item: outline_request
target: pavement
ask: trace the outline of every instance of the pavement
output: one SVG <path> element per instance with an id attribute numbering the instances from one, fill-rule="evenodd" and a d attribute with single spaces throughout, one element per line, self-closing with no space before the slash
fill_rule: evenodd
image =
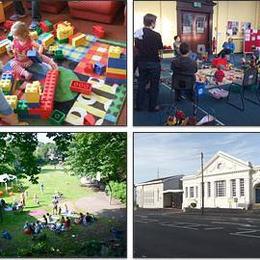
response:
<path id="1" fill-rule="evenodd" d="M 165 210 L 149 210 L 137 209 L 134 214 L 134 257 L 164 258 L 260 258 L 260 252 L 259 248 L 260 238 L 260 215 L 244 216 L 243 217 L 236 214 L 229 214 L 226 216 L 210 215 L 195 215 L 182 213 L 177 211 Z"/>

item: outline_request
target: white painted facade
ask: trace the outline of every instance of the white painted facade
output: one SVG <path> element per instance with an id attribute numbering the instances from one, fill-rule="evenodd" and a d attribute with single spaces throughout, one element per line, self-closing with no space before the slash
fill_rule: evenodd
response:
<path id="1" fill-rule="evenodd" d="M 215 208 L 217 207 L 222 208 L 244 208 L 246 209 L 260 205 L 260 166 L 252 166 L 251 162 L 246 162 L 222 152 L 219 152 L 205 164 L 203 172 L 204 178 L 204 207 Z M 183 182 L 183 192 L 184 190 L 182 209 L 191 206 L 191 203 L 195 203 L 197 208 L 201 208 L 202 204 L 202 180 L 201 169 L 195 175 L 185 176 L 182 178 Z"/>

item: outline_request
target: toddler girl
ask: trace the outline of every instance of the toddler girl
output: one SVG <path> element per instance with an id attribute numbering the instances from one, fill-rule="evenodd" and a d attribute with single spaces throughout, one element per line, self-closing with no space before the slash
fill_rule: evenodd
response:
<path id="1" fill-rule="evenodd" d="M 14 39 L 11 47 L 14 54 L 14 59 L 12 60 L 10 65 L 15 73 L 16 74 L 23 76 L 26 80 L 30 80 L 32 76 L 32 74 L 25 69 L 29 67 L 34 63 L 27 57 L 27 51 L 34 49 L 38 50 L 39 53 L 44 63 L 46 63 L 50 65 L 52 69 L 57 69 L 57 64 L 50 58 L 42 54 L 43 50 L 43 47 L 32 40 L 30 36 L 29 31 L 25 23 L 19 21 L 15 23 L 14 23 L 12 27 L 11 28 L 11 32 L 13 36 Z"/>

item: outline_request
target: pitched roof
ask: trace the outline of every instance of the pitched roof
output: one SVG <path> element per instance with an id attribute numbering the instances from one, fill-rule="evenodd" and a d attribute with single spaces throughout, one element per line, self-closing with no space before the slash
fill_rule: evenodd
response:
<path id="1" fill-rule="evenodd" d="M 158 182 L 162 181 L 162 182 L 168 179 L 172 179 L 174 178 L 179 179 L 183 177 L 185 175 L 173 175 L 171 176 L 170 176 L 159 178 L 154 179 L 140 183 L 141 184 L 147 184 L 153 182 Z"/>

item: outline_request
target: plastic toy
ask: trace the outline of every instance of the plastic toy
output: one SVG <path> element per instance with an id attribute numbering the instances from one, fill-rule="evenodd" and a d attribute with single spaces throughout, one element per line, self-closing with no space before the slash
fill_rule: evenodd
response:
<path id="1" fill-rule="evenodd" d="M 9 32 L 7 36 L 7 39 L 11 41 L 13 41 L 13 35 Z"/>
<path id="2" fill-rule="evenodd" d="M 50 47 L 49 45 L 48 52 L 50 55 L 54 55 L 57 50 L 58 50 L 58 46 L 56 45 L 51 45 Z"/>
<path id="3" fill-rule="evenodd" d="M 86 64 L 86 66 L 84 70 L 86 73 L 92 73 L 94 69 L 93 64 L 88 63 L 90 64 Z"/>
<path id="4" fill-rule="evenodd" d="M 38 39 L 38 35 L 36 31 L 31 31 L 30 34 L 30 38 L 31 36 L 32 40 L 37 40 Z"/>
<path id="5" fill-rule="evenodd" d="M 53 30 L 53 24 L 48 20 L 43 20 L 45 21 L 41 21 L 40 24 L 40 28 L 41 28 L 43 32 L 48 32 L 52 30 Z"/>
<path id="6" fill-rule="evenodd" d="M 95 119 L 93 115 L 89 114 L 87 114 L 84 118 L 84 125 L 87 125 L 91 126 L 95 125 L 96 120 Z"/>
<path id="7" fill-rule="evenodd" d="M 4 23 L 4 29 L 9 31 L 14 23 L 14 21 L 8 20 L 7 19 Z"/>
<path id="8" fill-rule="evenodd" d="M 72 80 L 71 83 L 70 87 L 71 91 L 77 92 L 82 94 L 89 95 L 91 94 L 92 90 L 92 85 L 93 84 L 82 81 Z"/>
<path id="9" fill-rule="evenodd" d="M 11 90 L 12 86 L 12 81 L 9 79 L 1 79 L 0 82 L 0 87 L 5 94 L 9 94 Z"/>
<path id="10" fill-rule="evenodd" d="M 47 48 L 52 44 L 53 44 L 55 40 L 54 39 L 54 35 L 50 34 L 46 35 L 42 40 L 42 45 L 46 48 Z"/>
<path id="11" fill-rule="evenodd" d="M 50 123 L 54 125 L 62 125 L 65 119 L 66 115 L 62 112 L 58 110 L 54 110 L 50 118 L 49 119 Z"/>
<path id="12" fill-rule="evenodd" d="M 35 27 L 34 31 L 36 31 L 39 36 L 42 32 L 42 29 L 38 26 L 36 27 Z"/>
<path id="13" fill-rule="evenodd" d="M 221 68 L 221 66 L 219 66 L 217 71 L 215 72 L 214 77 L 217 84 L 223 82 L 223 80 L 225 76 L 225 74 Z"/>
<path id="14" fill-rule="evenodd" d="M 38 104 L 40 100 L 41 89 L 41 85 L 39 81 L 35 81 L 32 83 L 27 83 L 25 90 L 25 100 L 28 102 L 28 106 L 30 103 L 37 104 Z"/>
<path id="15" fill-rule="evenodd" d="M 94 25 L 92 28 L 92 34 L 98 38 L 104 38 L 105 34 L 104 28 L 103 27 L 98 25 Z"/>
<path id="16" fill-rule="evenodd" d="M 94 64 L 94 72 L 99 75 L 100 75 L 104 74 L 106 70 L 106 66 L 102 64 L 97 62 L 97 63 Z"/>
<path id="17" fill-rule="evenodd" d="M 36 50 L 29 50 L 27 53 L 27 57 L 33 61 L 33 62 L 38 63 L 42 63 L 42 59 L 39 54 Z"/>
<path id="18" fill-rule="evenodd" d="M 119 59 L 121 55 L 122 51 L 123 50 L 119 47 L 115 46 L 110 46 L 108 52 L 108 57 L 111 58 Z"/>
<path id="19" fill-rule="evenodd" d="M 0 43 L 0 55 L 6 53 L 6 46 L 10 44 L 9 40 L 5 39 L 6 40 L 2 40 Z"/>
<path id="20" fill-rule="evenodd" d="M 57 25 L 56 34 L 57 39 L 59 40 L 63 40 L 67 39 L 67 42 L 69 37 L 69 36 L 73 35 L 74 28 L 73 28 L 69 22 L 66 21 Z"/>
<path id="21" fill-rule="evenodd" d="M 87 44 L 86 35 L 82 33 L 78 33 L 69 37 L 69 43 L 74 47 L 83 46 Z"/>
<path id="22" fill-rule="evenodd" d="M 14 110 L 17 108 L 18 100 L 17 96 L 15 95 L 6 95 L 5 98 L 8 103 L 12 108 Z"/>
<path id="23" fill-rule="evenodd" d="M 57 60 L 63 60 L 64 58 L 63 51 L 59 49 L 57 49 L 54 54 L 54 59 Z"/>

